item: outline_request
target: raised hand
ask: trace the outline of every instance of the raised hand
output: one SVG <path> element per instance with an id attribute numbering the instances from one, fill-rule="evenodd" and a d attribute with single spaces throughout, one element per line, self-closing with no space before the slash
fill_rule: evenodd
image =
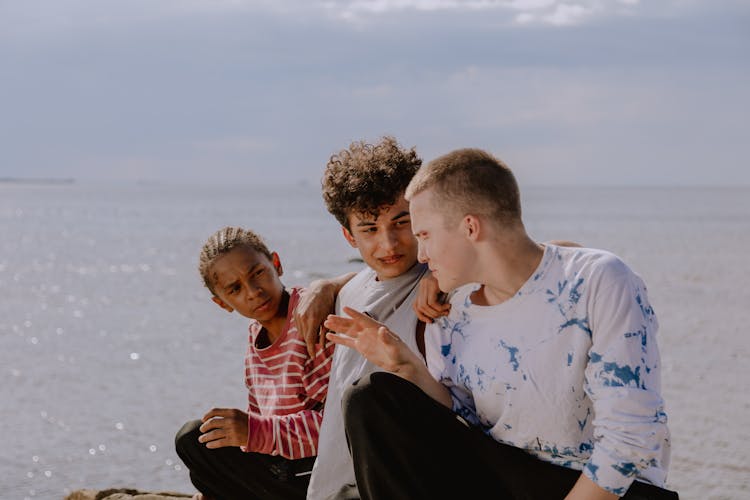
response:
<path id="1" fill-rule="evenodd" d="M 368 360 L 386 371 L 402 375 L 404 370 L 409 368 L 414 363 L 424 364 L 408 346 L 395 334 L 382 324 L 370 317 L 346 306 L 343 311 L 351 317 L 347 318 L 340 316 L 330 315 L 324 324 L 330 331 L 326 337 L 333 342 L 355 349 Z"/>
<path id="2" fill-rule="evenodd" d="M 207 448 L 211 449 L 232 446 L 238 447 L 246 445 L 248 440 L 248 414 L 238 409 L 220 408 L 213 408 L 202 417 L 203 424 L 200 427 L 201 435 L 198 440 L 202 443 L 205 443 Z"/>

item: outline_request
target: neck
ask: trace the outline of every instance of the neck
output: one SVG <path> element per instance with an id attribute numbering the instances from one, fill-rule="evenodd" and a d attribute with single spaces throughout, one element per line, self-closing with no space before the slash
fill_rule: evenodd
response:
<path id="1" fill-rule="evenodd" d="M 285 290 L 283 290 L 278 309 L 275 316 L 269 320 L 265 321 L 259 321 L 268 336 L 269 344 L 273 344 L 283 331 L 285 324 L 286 324 L 290 298 L 289 293 Z"/>
<path id="2" fill-rule="evenodd" d="M 503 302 L 513 297 L 528 280 L 539 265 L 544 252 L 543 246 L 533 241 L 524 231 L 488 242 L 478 260 L 477 265 L 483 279 L 479 281 L 483 286 L 472 295 L 472 301 L 479 305 L 495 305 Z"/>

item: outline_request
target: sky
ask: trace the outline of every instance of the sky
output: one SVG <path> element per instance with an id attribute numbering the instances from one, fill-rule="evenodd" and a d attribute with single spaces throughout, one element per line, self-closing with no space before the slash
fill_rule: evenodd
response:
<path id="1" fill-rule="evenodd" d="M 525 185 L 750 186 L 750 3 L 746 0 L 51 0 L 0 0 L 0 177 L 71 178 L 83 180 L 212 183 L 318 183 L 328 157 L 356 140 L 377 141 L 382 135 L 393 135 L 404 147 L 415 147 L 425 161 L 460 147 L 484 148 L 506 162 Z"/>

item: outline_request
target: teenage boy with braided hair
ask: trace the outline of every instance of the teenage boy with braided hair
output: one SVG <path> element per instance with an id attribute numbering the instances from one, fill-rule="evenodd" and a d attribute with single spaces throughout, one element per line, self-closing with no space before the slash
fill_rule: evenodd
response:
<path id="1" fill-rule="evenodd" d="M 419 260 L 428 264 L 442 291 L 452 292 L 450 315 L 428 326 L 425 334 L 427 365 L 407 347 L 389 327 L 350 307 L 343 310 L 350 317 L 332 316 L 325 322 L 330 340 L 353 349 L 384 370 L 360 379 L 344 396 L 345 427 L 362 499 L 470 498 L 487 497 L 510 499 L 677 499 L 677 493 L 664 489 L 670 454 L 669 430 L 660 389 L 660 359 L 656 341 L 657 321 L 642 280 L 617 256 L 601 250 L 538 244 L 527 235 L 521 217 L 520 197 L 514 176 L 507 166 L 483 150 L 463 149 L 437 158 L 418 172 L 406 190 L 414 230 L 419 242 Z"/>
<path id="2" fill-rule="evenodd" d="M 199 492 L 194 498 L 231 499 L 301 499 L 305 497 L 310 471 L 315 458 L 334 345 L 329 343 L 317 345 L 311 356 L 295 322 L 294 315 L 302 288 L 285 288 L 280 279 L 282 268 L 278 254 L 270 251 L 260 237 L 254 232 L 237 227 L 226 227 L 213 234 L 204 245 L 200 255 L 199 271 L 214 303 L 229 312 L 235 311 L 250 319 L 249 343 L 245 360 L 245 380 L 248 391 L 248 412 L 237 409 L 217 408 L 209 410 L 201 420 L 187 422 L 175 437 L 176 451 L 189 470 L 191 480 Z"/>

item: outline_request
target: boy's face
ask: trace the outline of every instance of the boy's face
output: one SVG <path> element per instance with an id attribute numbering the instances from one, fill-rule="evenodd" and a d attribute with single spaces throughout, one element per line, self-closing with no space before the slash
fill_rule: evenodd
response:
<path id="1" fill-rule="evenodd" d="M 412 197 L 410 203 L 414 233 L 418 241 L 418 257 L 420 262 L 427 263 L 441 290 L 447 293 L 455 288 L 471 281 L 466 272 L 472 261 L 472 250 L 459 222 L 453 228 L 448 224 L 443 213 L 436 206 L 432 192 L 428 189 Z"/>
<path id="2" fill-rule="evenodd" d="M 417 261 L 417 242 L 412 232 L 409 205 L 402 194 L 393 205 L 383 207 L 375 218 L 368 214 L 350 212 L 349 217 L 349 230 L 342 228 L 344 236 L 353 248 L 357 248 L 364 262 L 376 272 L 378 279 L 383 280 L 400 276 L 413 267 Z"/>
<path id="3" fill-rule="evenodd" d="M 257 320 L 262 323 L 273 319 L 277 314 L 283 294 L 283 285 L 279 278 L 281 274 L 281 267 L 278 255 L 274 252 L 270 261 L 264 254 L 248 246 L 239 246 L 220 256 L 213 263 L 209 271 L 214 284 L 215 297 L 212 298 L 219 306 L 230 312 L 234 310 L 246 317 Z"/>

